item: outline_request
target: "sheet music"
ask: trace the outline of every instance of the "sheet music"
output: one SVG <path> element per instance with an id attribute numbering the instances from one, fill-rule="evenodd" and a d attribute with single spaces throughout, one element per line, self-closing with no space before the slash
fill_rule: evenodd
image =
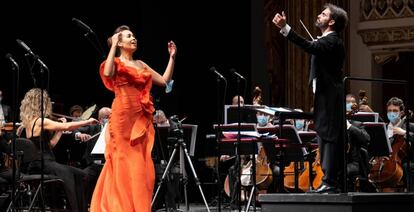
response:
<path id="1" fill-rule="evenodd" d="M 388 152 L 391 153 L 392 153 L 392 148 L 391 143 L 388 136 L 387 131 L 387 127 L 385 123 L 383 122 L 365 122 L 364 121 L 363 126 L 367 127 L 374 126 L 380 126 L 382 128 L 380 134 L 381 132 L 381 137 L 386 139 L 387 146 L 388 148 Z M 375 142 L 375 141 L 371 141 L 371 142 Z M 377 142 L 381 142 L 379 141 L 377 141 Z"/>
<path id="2" fill-rule="evenodd" d="M 258 138 L 261 137 L 261 133 L 260 135 L 257 131 L 240 131 L 240 135 L 245 136 L 254 137 Z M 238 134 L 238 131 L 224 131 L 222 132 L 224 137 L 232 139 L 230 138 L 237 138 Z"/>
<path id="3" fill-rule="evenodd" d="M 101 133 L 100 133 L 97 141 L 93 149 L 92 150 L 91 154 L 104 154 L 106 145 L 105 138 L 105 132 L 108 124 L 106 122 L 103 128 L 102 127 Z"/>
<path id="4" fill-rule="evenodd" d="M 282 107 L 267 107 L 267 106 L 264 108 L 260 108 L 255 110 L 271 115 L 275 115 L 275 112 L 290 112 L 292 111 Z"/>
<path id="5" fill-rule="evenodd" d="M 375 112 L 364 112 L 358 111 L 358 112 L 354 114 L 359 115 L 373 115 L 374 117 L 374 122 L 378 122 L 379 118 L 379 113 Z"/>

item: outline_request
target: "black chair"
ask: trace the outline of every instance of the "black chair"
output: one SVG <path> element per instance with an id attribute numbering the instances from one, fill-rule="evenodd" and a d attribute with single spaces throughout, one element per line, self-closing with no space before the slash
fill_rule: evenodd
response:
<path id="1" fill-rule="evenodd" d="M 7 210 L 8 211 L 18 211 L 22 210 L 27 211 L 37 210 L 43 206 L 49 210 L 58 211 L 65 211 L 65 205 L 60 205 L 63 207 L 56 206 L 55 201 L 49 201 L 50 197 L 55 198 L 60 195 L 53 194 L 52 196 L 48 195 L 50 190 L 57 191 L 63 191 L 63 180 L 53 175 L 43 174 L 43 192 L 41 192 L 41 183 L 42 177 L 41 173 L 28 173 L 28 167 L 31 162 L 40 159 L 40 155 L 36 146 L 30 139 L 20 138 L 15 139 L 16 158 L 17 160 L 16 165 L 17 169 L 16 171 L 17 179 L 14 193 L 15 199 L 11 201 Z M 62 194 L 62 203 L 66 202 L 66 196 Z M 52 206 L 58 207 L 56 209 Z"/>
<path id="2" fill-rule="evenodd" d="M 360 148 L 360 153 L 361 157 L 359 163 L 358 161 L 359 168 L 358 172 L 359 173 L 355 174 L 348 173 L 349 186 L 352 186 L 347 190 L 351 191 L 360 192 L 377 192 L 377 190 L 370 180 L 368 179 L 369 169 L 370 171 L 369 156 L 368 151 L 364 148 Z"/>

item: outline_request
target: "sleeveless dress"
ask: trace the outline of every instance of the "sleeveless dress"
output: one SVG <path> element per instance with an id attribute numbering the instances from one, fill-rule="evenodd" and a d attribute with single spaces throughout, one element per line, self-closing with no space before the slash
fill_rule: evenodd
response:
<path id="1" fill-rule="evenodd" d="M 88 212 L 87 203 L 85 197 L 85 185 L 84 179 L 86 175 L 82 170 L 75 167 L 70 166 L 58 163 L 55 161 L 55 157 L 52 150 L 48 144 L 52 136 L 49 131 L 44 131 L 42 138 L 43 146 L 44 170 L 44 174 L 54 175 L 63 180 L 63 186 L 69 203 L 69 207 L 70 211 L 84 212 Z M 31 174 L 41 174 L 41 159 L 40 136 L 33 136 L 30 139 L 36 147 L 38 154 L 37 152 L 36 156 L 33 161 L 27 164 L 27 168 L 22 169 Z M 58 198 L 57 194 L 53 193 L 51 201 L 53 201 L 48 204 L 57 204 L 54 206 L 59 206 L 60 202 L 55 202 L 59 200 L 54 198 Z M 39 118 L 35 120 L 32 129 L 32 135 L 33 135 L 35 123 L 39 120 Z"/>
<path id="2" fill-rule="evenodd" d="M 126 212 L 138 211 L 147 212 L 151 212 L 151 205 L 152 195 L 154 187 L 155 175 L 154 165 L 152 160 L 151 153 L 154 141 L 154 130 L 152 122 L 152 116 L 154 109 L 150 92 L 152 84 L 152 75 L 146 68 L 140 69 L 133 67 L 127 66 L 118 58 L 114 58 L 115 72 L 112 78 L 104 77 L 103 72 L 105 61 L 100 65 L 100 75 L 104 84 L 107 88 L 115 93 L 115 97 L 112 104 L 112 113 L 109 119 L 109 126 L 106 136 L 105 163 L 99 178 L 93 194 L 90 211 L 95 212 L 102 211 L 115 212 L 119 211 Z"/>

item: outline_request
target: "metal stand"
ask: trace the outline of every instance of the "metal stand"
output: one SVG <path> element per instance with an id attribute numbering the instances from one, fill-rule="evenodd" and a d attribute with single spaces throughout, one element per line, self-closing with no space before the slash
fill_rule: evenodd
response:
<path id="1" fill-rule="evenodd" d="M 186 143 L 184 141 L 182 133 L 178 138 L 168 138 L 176 141 L 175 148 L 172 153 L 168 163 L 166 169 L 163 174 L 155 194 L 152 201 L 151 205 L 153 205 L 163 184 L 164 183 L 172 164 L 177 151 L 180 151 L 180 172 L 183 174 L 184 186 L 185 203 L 187 212 L 189 211 L 189 206 L 187 196 L 187 191 L 186 187 L 187 183 L 185 170 L 184 163 L 184 155 L 187 160 L 188 164 L 189 164 L 195 180 L 195 182 L 198 187 L 208 212 L 210 212 L 210 210 L 203 192 L 200 184 L 201 184 L 198 178 L 193 165 L 192 163 L 186 147 Z"/>
<path id="2" fill-rule="evenodd" d="M 253 200 L 253 211 L 256 212 L 256 196 L 255 194 L 257 185 L 256 184 L 256 157 L 254 153 L 252 156 L 252 165 L 250 173 L 252 178 L 252 187 L 249 196 L 248 202 L 246 206 L 245 211 L 248 212 L 250 207 L 250 205 L 252 202 Z M 257 143 L 253 142 L 252 141 L 253 145 L 257 145 L 255 144 Z M 256 148 L 256 146 L 253 147 Z"/>

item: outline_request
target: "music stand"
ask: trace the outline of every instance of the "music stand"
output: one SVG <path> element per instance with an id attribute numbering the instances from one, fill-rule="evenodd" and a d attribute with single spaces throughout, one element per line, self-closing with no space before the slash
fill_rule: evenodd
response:
<path id="1" fill-rule="evenodd" d="M 298 172 L 297 161 L 305 160 L 305 156 L 309 155 L 309 154 L 304 145 L 298 132 L 294 126 L 290 124 L 284 124 L 280 130 L 280 125 L 276 125 L 272 127 L 268 127 L 258 128 L 258 131 L 262 133 L 267 132 L 274 134 L 280 133 L 283 135 L 283 139 L 287 139 L 287 143 L 279 145 L 280 152 L 280 156 L 279 160 L 277 160 L 276 156 L 278 152 L 276 148 L 272 144 L 268 143 L 262 143 L 266 151 L 269 156 L 268 158 L 271 164 L 273 164 L 277 161 L 281 162 L 280 163 L 280 176 L 279 187 L 282 192 L 284 185 L 284 169 L 287 162 L 295 162 L 294 166 L 295 184 L 295 191 L 298 191 L 299 187 L 298 182 L 299 173 Z M 312 174 L 310 168 L 310 182 L 312 182 Z"/>
<path id="2" fill-rule="evenodd" d="M 241 120 L 239 120 L 243 123 L 257 123 L 256 112 L 256 108 L 264 108 L 264 106 L 248 105 L 244 105 L 240 107 L 241 113 Z M 224 108 L 224 124 L 238 123 L 238 106 L 236 105 L 225 105 Z"/>
<path id="3" fill-rule="evenodd" d="M 349 117 L 350 121 L 351 120 L 362 122 L 378 122 L 379 116 L 379 114 L 375 112 L 357 112 Z"/>
<path id="4" fill-rule="evenodd" d="M 219 125 L 213 125 L 214 130 L 218 128 L 220 132 L 222 132 L 221 136 L 227 136 L 227 138 L 222 139 L 221 137 L 217 140 L 221 141 L 217 144 L 219 149 L 218 160 L 220 160 L 220 155 L 236 155 L 236 163 L 235 165 L 236 173 L 238 173 L 236 181 L 236 186 L 232 186 L 237 190 L 233 193 L 237 196 L 237 206 L 240 212 L 241 209 L 240 206 L 241 186 L 240 155 L 253 155 L 252 160 L 252 172 L 250 172 L 253 178 L 253 186 L 251 192 L 253 192 L 256 185 L 256 168 L 255 155 L 258 149 L 256 144 L 259 136 L 257 132 L 256 125 L 255 123 L 238 123 Z M 241 136 L 246 137 L 242 139 Z"/>
<path id="5" fill-rule="evenodd" d="M 237 139 L 238 128 L 238 124 L 236 123 L 232 123 L 234 124 L 228 124 L 220 125 L 219 130 L 223 133 L 219 136 L 223 136 L 223 134 L 225 134 L 225 138 L 232 139 Z M 224 155 L 232 155 L 236 154 L 234 147 L 235 143 L 236 142 L 221 142 L 217 145 L 219 145 L 219 155 L 217 156 Z M 252 135 L 255 134 L 251 132 L 257 132 L 256 128 L 256 124 L 248 123 L 242 123 L 240 126 L 241 136 L 248 137 L 255 137 L 253 136 L 248 136 L 248 134 Z M 254 152 L 258 153 L 257 152 L 257 148 L 253 151 L 250 142 L 241 142 L 239 145 L 239 154 L 244 155 L 255 154 Z M 217 129 L 218 125 L 213 125 L 213 129 Z M 219 139 L 222 140 L 222 138 Z"/>
<path id="6" fill-rule="evenodd" d="M 362 125 L 370 136 L 370 143 L 368 146 L 368 151 L 371 155 L 369 156 L 388 156 L 391 154 L 392 150 L 390 142 L 388 138 L 386 130 L 386 126 L 384 122 L 363 122 Z"/>

